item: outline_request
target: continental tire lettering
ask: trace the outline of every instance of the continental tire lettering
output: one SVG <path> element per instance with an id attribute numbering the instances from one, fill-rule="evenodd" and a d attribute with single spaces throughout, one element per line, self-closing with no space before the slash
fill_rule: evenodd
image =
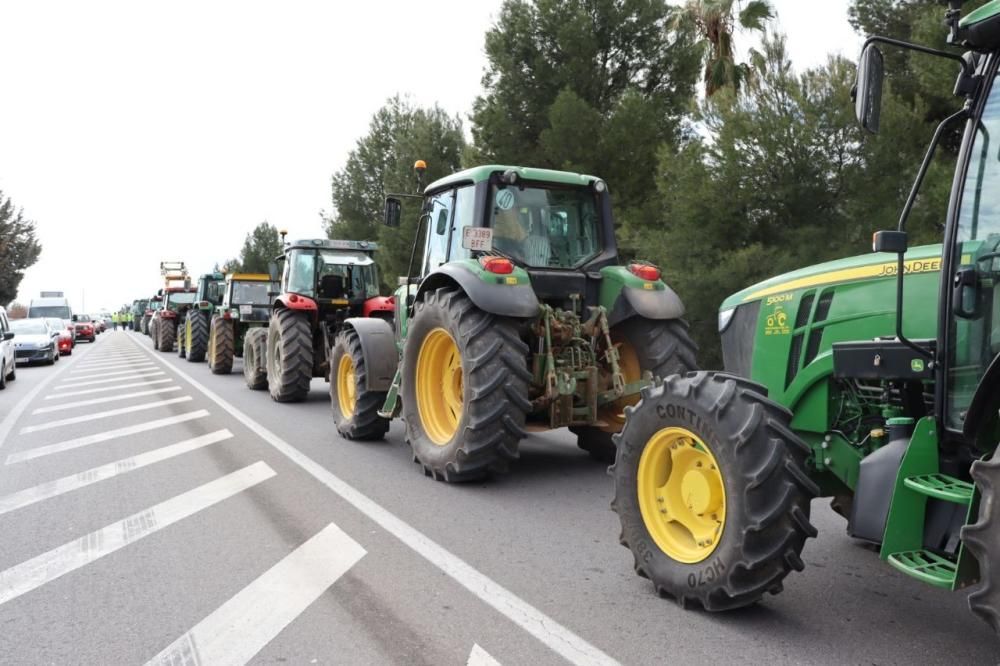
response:
<path id="1" fill-rule="evenodd" d="M 706 567 L 701 569 L 696 573 L 689 574 L 687 581 L 689 587 L 694 588 L 701 587 L 714 582 L 721 577 L 722 573 L 726 570 L 726 565 L 718 558 Z"/>
<path id="2" fill-rule="evenodd" d="M 657 404 L 655 408 L 657 416 L 661 419 L 673 419 L 690 425 L 694 431 L 710 444 L 717 444 L 717 439 L 713 431 L 698 413 L 684 406 L 672 404 Z"/>

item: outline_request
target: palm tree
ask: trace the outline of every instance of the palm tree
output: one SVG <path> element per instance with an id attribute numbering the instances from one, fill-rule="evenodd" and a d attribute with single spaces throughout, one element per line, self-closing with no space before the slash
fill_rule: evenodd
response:
<path id="1" fill-rule="evenodd" d="M 774 16 L 769 0 L 688 0 L 678 16 L 677 21 L 694 27 L 701 36 L 704 50 L 704 76 L 706 96 L 711 96 L 720 89 L 730 87 L 738 93 L 751 79 L 753 70 L 763 68 L 763 55 L 754 49 L 749 50 L 750 63 L 736 63 L 733 41 L 734 31 L 739 30 L 749 30 L 764 31 L 766 22 Z"/>

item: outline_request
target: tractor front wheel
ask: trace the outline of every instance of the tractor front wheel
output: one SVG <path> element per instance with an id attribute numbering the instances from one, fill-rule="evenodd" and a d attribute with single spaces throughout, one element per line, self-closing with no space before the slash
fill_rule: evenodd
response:
<path id="1" fill-rule="evenodd" d="M 684 374 L 697 368 L 696 355 L 697 347 L 689 335 L 687 323 L 682 320 L 652 320 L 637 316 L 620 323 L 611 329 L 611 339 L 619 354 L 619 365 L 626 384 L 639 381 L 646 370 L 660 379 L 676 374 Z M 577 435 L 577 444 L 593 458 L 602 462 L 610 463 L 614 462 L 616 449 L 612 437 L 622 429 L 625 421 L 624 409 L 638 402 L 638 395 L 622 398 L 602 409 L 599 415 L 605 425 L 599 426 L 572 426 L 571 431 Z"/>
<path id="2" fill-rule="evenodd" d="M 634 553 L 636 573 L 651 580 L 658 594 L 675 599 L 682 607 L 697 605 L 714 612 L 751 605 L 768 592 L 777 595 L 788 572 L 804 568 L 800 555 L 806 539 L 817 534 L 809 521 L 810 501 L 820 490 L 803 469 L 809 447 L 789 429 L 791 413 L 767 398 L 763 387 L 730 375 L 700 372 L 668 377 L 662 384 L 643 389 L 640 403 L 626 409 L 626 424 L 617 439 L 618 449 L 615 465 L 611 469 L 616 494 L 612 504 L 621 521 L 621 542 Z"/>
<path id="3" fill-rule="evenodd" d="M 267 378 L 270 395 L 276 402 L 296 402 L 304 400 L 308 396 L 313 370 L 313 356 L 312 329 L 308 314 L 285 308 L 279 308 L 273 312 L 268 328 L 266 357 L 267 365 Z"/>
<path id="4" fill-rule="evenodd" d="M 232 322 L 217 315 L 212 318 L 210 329 L 208 345 L 208 360 L 210 371 L 214 374 L 229 374 L 232 369 L 234 354 L 234 334 Z"/>
<path id="5" fill-rule="evenodd" d="M 158 320 L 154 320 L 150 322 L 149 329 L 149 334 L 152 340 L 153 344 L 153 349 L 159 351 L 159 337 L 158 332 L 159 324 Z"/>
<path id="6" fill-rule="evenodd" d="M 243 364 L 243 373 L 247 386 L 252 390 L 262 390 L 268 388 L 266 358 L 267 329 L 260 327 L 249 329 L 244 337 Z"/>
<path id="7" fill-rule="evenodd" d="M 378 411 L 385 401 L 388 392 L 368 390 L 366 365 L 359 335 L 353 328 L 347 328 L 338 335 L 331 351 L 329 386 L 333 418 L 339 433 L 347 439 L 364 440 L 382 439 L 389 428 L 389 420 L 378 415 Z"/>
<path id="8" fill-rule="evenodd" d="M 157 327 L 158 338 L 159 338 L 158 350 L 162 352 L 172 352 L 176 336 L 176 326 L 174 320 L 163 320 Z"/>
<path id="9" fill-rule="evenodd" d="M 187 361 L 198 363 L 205 361 L 210 333 L 210 324 L 207 314 L 200 310 L 194 310 L 188 313 L 185 340 Z"/>
<path id="10" fill-rule="evenodd" d="M 505 472 L 518 455 L 518 443 L 525 435 L 524 422 L 531 405 L 527 395 L 531 375 L 525 362 L 529 348 L 520 338 L 514 321 L 479 310 L 463 292 L 449 287 L 431 292 L 419 303 L 408 330 L 403 355 L 402 412 L 406 427 L 406 436 L 416 459 L 427 475 L 449 482 L 475 480 L 494 472 Z"/>
<path id="11" fill-rule="evenodd" d="M 961 538 L 978 563 L 980 579 L 968 598 L 971 611 L 990 625 L 996 633 L 1000 633 L 1000 510 L 997 505 L 997 493 L 1000 488 L 1000 447 L 988 459 L 974 462 L 971 469 L 972 477 L 981 495 L 977 522 L 962 529 Z"/>

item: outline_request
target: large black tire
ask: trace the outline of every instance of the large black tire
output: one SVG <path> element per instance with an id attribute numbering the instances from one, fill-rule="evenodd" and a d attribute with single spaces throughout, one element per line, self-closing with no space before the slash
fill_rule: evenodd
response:
<path id="1" fill-rule="evenodd" d="M 622 360 L 623 372 L 628 365 L 639 372 L 635 377 L 626 372 L 625 383 L 638 380 L 645 371 L 651 372 L 653 376 L 661 379 L 674 374 L 683 374 L 697 369 L 697 346 L 689 335 L 687 322 L 680 320 L 652 320 L 637 316 L 618 324 L 611 330 L 612 340 L 615 344 L 623 343 L 619 349 Z M 571 431 L 577 435 L 577 444 L 593 458 L 604 463 L 614 463 L 616 449 L 612 437 L 623 427 L 624 421 L 620 416 L 625 407 L 638 402 L 638 396 L 619 400 L 612 409 L 605 409 L 604 419 L 609 423 L 606 427 L 584 426 L 570 427 Z M 634 358 L 624 357 L 634 353 Z"/>
<path id="2" fill-rule="evenodd" d="M 190 338 L 186 333 L 185 338 L 186 355 L 189 362 L 199 363 L 205 360 L 210 332 L 210 326 L 207 314 L 200 310 L 193 310 L 188 313 L 186 326 L 190 327 Z"/>
<path id="3" fill-rule="evenodd" d="M 217 315 L 212 317 L 207 351 L 209 368 L 213 374 L 230 374 L 232 369 L 234 354 L 234 336 L 233 321 L 225 319 L 221 316 Z"/>
<path id="4" fill-rule="evenodd" d="M 0 390 L 7 389 L 8 373 L 6 366 L 5 361 L 0 360 Z"/>
<path id="5" fill-rule="evenodd" d="M 628 408 L 625 428 L 616 437 L 618 448 L 616 463 L 609 471 L 614 478 L 615 494 L 612 504 L 621 521 L 621 543 L 633 551 L 636 573 L 651 580 L 658 594 L 675 599 L 682 607 L 700 606 L 712 612 L 747 606 L 761 599 L 765 592 L 780 593 L 783 579 L 793 570 L 801 571 L 805 567 L 800 555 L 806 539 L 818 533 L 809 521 L 810 501 L 820 490 L 807 475 L 803 464 L 810 449 L 790 428 L 791 412 L 766 398 L 766 388 L 746 380 L 721 373 L 699 372 L 668 377 L 663 383 L 643 390 L 640 404 Z M 650 490 L 639 486 L 640 459 L 654 435 L 662 445 L 664 433 L 692 432 L 710 452 L 718 466 L 725 498 L 721 521 L 721 533 L 714 546 L 700 561 L 685 563 L 668 555 L 653 537 L 640 509 L 639 493 Z M 662 535 L 662 525 L 675 526 L 681 522 L 669 516 L 667 507 L 676 512 L 677 505 L 663 499 L 656 488 L 654 505 L 661 508 L 649 519 Z"/>
<path id="6" fill-rule="evenodd" d="M 359 335 L 352 327 L 342 331 L 337 337 L 331 352 L 329 386 L 333 419 L 339 433 L 347 439 L 360 440 L 373 440 L 382 439 L 389 428 L 389 420 L 378 415 L 378 410 L 383 406 L 388 391 L 375 391 L 366 389 L 367 373 Z M 342 396 L 340 391 L 342 387 L 341 379 L 352 384 L 347 394 Z M 340 373 L 348 369 L 350 374 L 342 377 Z"/>
<path id="7" fill-rule="evenodd" d="M 176 325 L 174 319 L 167 319 L 160 322 L 158 326 L 159 347 L 159 351 L 168 353 L 173 351 L 176 335 Z"/>
<path id="8" fill-rule="evenodd" d="M 531 375 L 527 367 L 528 346 L 520 339 L 515 321 L 480 311 L 462 291 L 449 287 L 428 293 L 424 301 L 418 303 L 414 317 L 410 323 L 403 353 L 402 412 L 406 428 L 406 438 L 425 474 L 447 482 L 460 482 L 478 479 L 492 473 L 506 473 L 510 463 L 518 458 L 518 443 L 525 435 L 524 422 L 531 405 L 527 397 Z M 461 409 L 453 435 L 441 444 L 436 443 L 427 432 L 421 416 L 416 380 L 419 355 L 429 334 L 443 328 L 457 347 L 461 364 Z M 442 394 L 443 386 L 428 389 Z"/>
<path id="9" fill-rule="evenodd" d="M 1000 635 L 1000 510 L 997 505 L 997 493 L 1000 488 L 1000 449 L 996 449 L 989 460 L 981 460 L 972 464 L 971 474 L 980 493 L 979 513 L 977 522 L 962 528 L 961 539 L 979 564 L 980 580 L 968 597 L 970 610 L 990 625 Z"/>
<path id="10" fill-rule="evenodd" d="M 151 320 L 149 327 L 149 334 L 152 340 L 154 350 L 159 350 L 159 337 L 158 332 L 159 324 L 159 320 Z"/>
<path id="11" fill-rule="evenodd" d="M 279 308 L 273 312 L 268 329 L 266 357 L 268 387 L 272 399 L 278 402 L 296 402 L 305 400 L 309 391 L 313 369 L 313 357 L 312 328 L 309 319 L 309 314 L 285 308 Z"/>
<path id="12" fill-rule="evenodd" d="M 243 373 L 248 388 L 252 390 L 263 390 L 268 388 L 266 354 L 267 328 L 257 327 L 248 330 L 244 337 L 243 366 Z"/>

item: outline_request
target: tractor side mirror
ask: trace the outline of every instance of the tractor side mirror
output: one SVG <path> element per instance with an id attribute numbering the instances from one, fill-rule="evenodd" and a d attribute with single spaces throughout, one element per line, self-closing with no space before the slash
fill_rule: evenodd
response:
<path id="1" fill-rule="evenodd" d="M 856 116 L 859 123 L 864 129 L 874 134 L 879 132 L 882 89 L 884 74 L 884 61 L 881 51 L 873 44 L 869 44 L 862 52 L 858 66 L 856 86 L 854 91 Z"/>
<path id="2" fill-rule="evenodd" d="M 384 221 L 385 226 L 396 228 L 400 226 L 402 204 L 400 199 L 393 197 L 386 197 L 384 208 Z"/>
<path id="3" fill-rule="evenodd" d="M 898 254 L 904 254 L 908 248 L 907 233 L 902 231 L 877 231 L 873 236 L 873 252 L 886 252 Z"/>
<path id="4" fill-rule="evenodd" d="M 278 282 L 280 277 L 277 262 L 268 262 L 268 271 L 269 277 L 272 282 Z"/>

